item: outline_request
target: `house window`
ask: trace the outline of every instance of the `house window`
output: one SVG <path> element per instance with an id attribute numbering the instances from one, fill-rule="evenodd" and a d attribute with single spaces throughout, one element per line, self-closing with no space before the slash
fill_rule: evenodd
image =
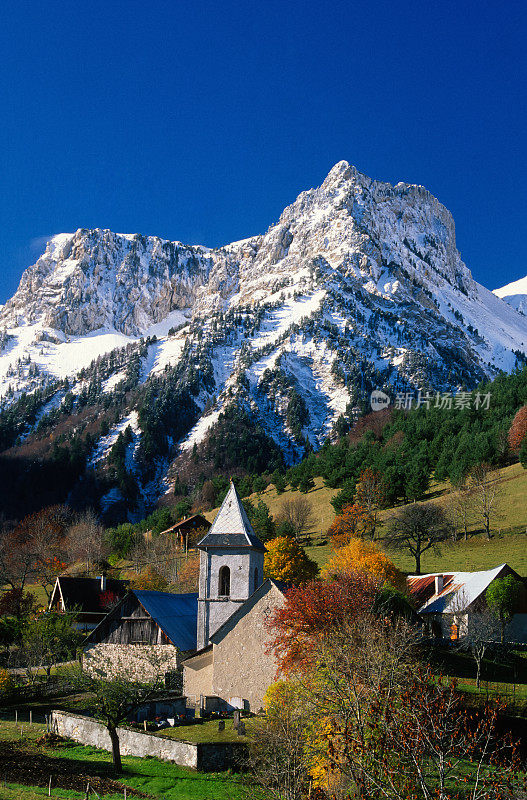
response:
<path id="1" fill-rule="evenodd" d="M 230 596 L 230 569 L 226 566 L 222 566 L 219 571 L 219 596 Z"/>
<path id="2" fill-rule="evenodd" d="M 258 569 L 256 566 L 254 569 L 254 590 L 255 592 L 259 585 L 259 578 Z"/>

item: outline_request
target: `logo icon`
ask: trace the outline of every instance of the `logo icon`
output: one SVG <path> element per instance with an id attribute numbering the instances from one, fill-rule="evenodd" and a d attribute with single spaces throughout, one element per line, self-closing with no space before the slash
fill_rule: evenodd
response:
<path id="1" fill-rule="evenodd" d="M 375 390 L 371 392 L 370 401 L 371 407 L 373 411 L 379 411 L 389 406 L 390 402 L 390 396 L 379 390 Z"/>

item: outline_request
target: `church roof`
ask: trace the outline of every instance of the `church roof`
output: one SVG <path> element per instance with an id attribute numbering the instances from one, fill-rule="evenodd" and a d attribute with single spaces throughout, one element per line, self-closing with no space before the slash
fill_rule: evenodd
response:
<path id="1" fill-rule="evenodd" d="M 248 518 L 240 498 L 232 481 L 230 488 L 210 529 L 206 535 L 198 544 L 199 548 L 206 549 L 210 547 L 219 548 L 229 547 L 238 548 L 248 546 L 258 550 L 265 551 L 265 547 L 255 533 Z"/>

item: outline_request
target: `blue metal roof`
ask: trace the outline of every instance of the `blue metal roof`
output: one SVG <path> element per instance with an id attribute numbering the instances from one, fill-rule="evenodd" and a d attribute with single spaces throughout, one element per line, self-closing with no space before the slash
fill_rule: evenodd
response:
<path id="1" fill-rule="evenodd" d="M 172 643 L 182 651 L 195 650 L 197 645 L 197 625 L 198 597 L 197 593 L 181 594 L 175 594 L 153 591 L 134 590 L 134 594 L 147 612 L 156 622 Z"/>

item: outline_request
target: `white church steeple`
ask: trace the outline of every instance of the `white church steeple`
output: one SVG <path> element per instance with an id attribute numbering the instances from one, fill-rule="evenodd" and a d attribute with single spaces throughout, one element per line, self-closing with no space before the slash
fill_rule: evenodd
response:
<path id="1" fill-rule="evenodd" d="M 211 528 L 197 546 L 200 550 L 200 571 L 199 584 L 197 646 L 199 650 L 208 645 L 210 637 L 258 587 L 263 581 L 263 563 L 265 548 L 254 532 L 235 487 L 232 481 L 229 490 Z"/>

